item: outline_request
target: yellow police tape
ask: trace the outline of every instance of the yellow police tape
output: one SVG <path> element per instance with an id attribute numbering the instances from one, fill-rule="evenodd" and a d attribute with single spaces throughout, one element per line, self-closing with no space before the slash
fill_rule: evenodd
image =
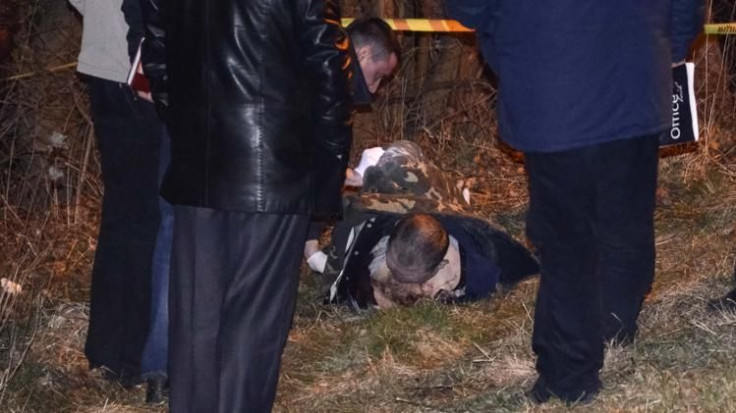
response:
<path id="1" fill-rule="evenodd" d="M 399 31 L 422 32 L 472 32 L 473 30 L 466 27 L 454 20 L 436 19 L 411 19 L 387 18 L 384 21 L 394 30 Z M 736 35 L 736 23 L 725 23 L 723 24 L 706 24 L 704 30 L 705 34 L 726 35 Z M 347 26 L 355 19 L 353 18 L 342 18 L 342 25 Z"/>
<path id="2" fill-rule="evenodd" d="M 463 26 L 458 22 L 454 20 L 428 19 L 411 19 L 388 18 L 383 19 L 393 30 L 398 31 L 423 32 L 472 32 L 473 30 Z M 355 18 L 343 18 L 341 20 L 343 26 L 348 26 Z"/>
<path id="3" fill-rule="evenodd" d="M 705 34 L 726 35 L 736 35 L 736 23 L 725 23 L 721 24 L 709 24 L 705 25 Z"/>

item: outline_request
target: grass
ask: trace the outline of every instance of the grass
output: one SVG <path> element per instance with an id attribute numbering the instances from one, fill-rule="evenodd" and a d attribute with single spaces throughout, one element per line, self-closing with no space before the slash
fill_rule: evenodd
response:
<path id="1" fill-rule="evenodd" d="M 641 335 L 633 347 L 609 349 L 602 374 L 604 389 L 591 406 L 566 406 L 556 401 L 540 407 L 530 403 L 523 395 L 536 378 L 530 344 L 537 279 L 526 281 L 513 290 L 500 292 L 492 299 L 467 305 L 445 306 L 425 301 L 412 308 L 400 308 L 378 313 L 354 314 L 347 309 L 321 306 L 324 282 L 303 268 L 295 321 L 283 360 L 282 375 L 275 412 L 345 412 L 604 411 L 609 412 L 736 411 L 736 374 L 731 363 L 736 357 L 736 314 L 705 312 L 706 299 L 723 294 L 731 286 L 732 250 L 736 212 L 732 202 L 736 196 L 736 184 L 727 170 L 695 153 L 662 160 L 656 224 L 658 252 L 656 282 L 640 317 Z M 98 372 L 89 372 L 82 351 L 88 310 L 82 293 L 72 292 L 85 284 L 94 249 L 89 247 L 95 235 L 87 231 L 66 230 L 36 243 L 44 258 L 25 260 L 38 281 L 55 274 L 34 317 L 16 318 L 18 343 L 33 337 L 30 349 L 5 392 L 4 404 L 12 412 L 126 412 L 151 411 L 143 403 L 143 388 L 126 390 L 102 380 Z M 497 212 L 484 208 L 517 235 L 523 234 L 523 211 Z M 687 167 L 693 161 L 699 165 L 697 171 Z M 57 262 L 68 256 L 63 268 Z M 523 173 L 514 178 L 523 182 Z"/>

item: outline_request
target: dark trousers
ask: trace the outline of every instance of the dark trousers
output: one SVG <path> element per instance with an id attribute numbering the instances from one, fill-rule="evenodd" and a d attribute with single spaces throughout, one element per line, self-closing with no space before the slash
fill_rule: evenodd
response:
<path id="1" fill-rule="evenodd" d="M 91 367 L 105 366 L 120 376 L 135 376 L 139 374 L 141 357 L 149 327 L 151 263 L 159 223 L 158 200 L 158 168 L 162 126 L 152 104 L 136 99 L 126 85 L 88 76 L 87 82 L 92 118 L 99 150 L 104 191 L 100 229 L 92 273 L 89 326 L 85 352 Z"/>
<path id="2" fill-rule="evenodd" d="M 645 294 L 649 291 L 653 278 L 655 256 L 653 222 L 658 160 L 658 136 L 648 136 L 585 147 L 581 149 L 552 153 L 526 153 L 526 164 L 529 177 L 530 207 L 527 226 L 528 235 L 538 250 L 541 263 L 541 277 L 536 306 L 532 345 L 537 357 L 537 367 L 540 377 L 535 390 L 542 392 L 542 396 L 554 395 L 564 400 L 573 401 L 585 394 L 596 393 L 600 386 L 598 373 L 603 363 L 604 341 L 615 337 L 624 341 L 632 339 L 637 329 L 636 320 Z"/>
<path id="3" fill-rule="evenodd" d="M 152 266 L 151 301 L 151 310 L 150 329 L 142 357 L 141 370 L 143 378 L 166 377 L 168 368 L 168 331 L 169 323 L 168 302 L 169 280 L 173 232 L 174 213 L 173 208 L 163 197 L 159 197 L 160 225 L 157 234 Z M 163 128 L 159 172 L 159 182 L 161 182 L 170 161 L 170 140 L 166 128 Z"/>
<path id="4" fill-rule="evenodd" d="M 296 298 L 299 266 L 309 220 L 307 216 L 228 212 L 174 205 L 175 216 L 170 298 L 170 344 L 169 351 L 170 407 L 172 412 L 230 413 L 235 412 L 269 412 L 275 399 L 281 356 L 291 325 Z"/>

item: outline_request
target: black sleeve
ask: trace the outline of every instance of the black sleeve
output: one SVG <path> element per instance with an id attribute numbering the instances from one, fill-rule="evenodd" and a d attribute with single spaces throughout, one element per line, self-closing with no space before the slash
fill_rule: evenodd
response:
<path id="1" fill-rule="evenodd" d="M 144 72 L 149 80 L 153 99 L 162 118 L 166 119 L 165 113 L 168 106 L 168 96 L 165 51 L 165 0 L 135 0 L 139 5 L 141 10 L 144 23 L 144 29 L 145 39 L 142 46 L 142 54 L 141 58 Z"/>
<path id="2" fill-rule="evenodd" d="M 141 12 L 141 8 L 138 0 L 124 0 L 121 7 L 126 23 L 128 24 L 129 28 L 126 38 L 128 46 L 128 53 L 130 61 L 132 61 L 136 53 L 144 32 L 143 23 L 143 18 Z"/>
<path id="3" fill-rule="evenodd" d="M 350 61 L 347 36 L 340 24 L 340 8 L 337 0 L 306 0 L 302 2 L 304 8 L 301 13 L 300 47 L 304 54 L 303 62 L 308 79 L 316 87 L 312 101 L 315 150 L 313 158 L 314 184 L 313 216 L 322 218 L 341 216 L 341 190 L 345 179 L 345 175 L 352 139 L 352 115 L 350 101 Z"/>

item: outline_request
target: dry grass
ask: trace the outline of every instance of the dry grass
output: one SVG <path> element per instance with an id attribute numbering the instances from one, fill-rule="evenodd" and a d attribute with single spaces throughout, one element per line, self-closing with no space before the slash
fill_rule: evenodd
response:
<path id="1" fill-rule="evenodd" d="M 689 411 L 736 412 L 736 313 L 706 313 L 705 300 L 723 294 L 731 285 L 736 214 L 736 123 L 733 98 L 724 92 L 718 45 L 710 42 L 699 56 L 699 92 L 705 140 L 687 152 L 662 158 L 656 218 L 658 255 L 656 282 L 641 316 L 641 336 L 633 347 L 609 349 L 602 374 L 606 386 L 592 406 L 570 408 L 554 402 L 541 407 L 531 405 L 523 395 L 536 377 L 530 343 L 536 279 L 486 301 L 463 306 L 442 306 L 427 302 L 419 306 L 363 315 L 320 305 L 324 282 L 303 270 L 295 322 L 284 357 L 276 412 L 368 412 L 571 411 L 640 412 Z M 164 411 L 143 405 L 142 388 L 127 391 L 102 379 L 99 372 L 88 372 L 82 349 L 86 332 L 89 271 L 94 251 L 101 189 L 84 94 L 74 74 L 61 71 L 1 84 L 0 129 L 0 244 L 0 276 L 23 286 L 21 294 L 0 293 L 0 404 L 5 412 L 121 412 Z M 527 201 L 523 166 L 518 155 L 497 140 L 492 107 L 495 91 L 480 75 L 477 58 L 462 38 L 435 38 L 430 42 L 403 39 L 411 44 L 405 62 L 423 53 L 433 64 L 425 79 L 415 79 L 417 68 L 409 65 L 389 86 L 376 111 L 359 116 L 356 126 L 356 155 L 363 148 L 403 138 L 415 140 L 446 171 L 470 187 L 478 213 L 506 226 L 515 236 L 523 237 L 523 219 Z M 45 22 L 38 13 L 62 13 L 48 8 L 51 0 L 39 0 L 27 8 L 26 29 L 11 72 L 22 73 L 75 60 L 79 25 L 71 18 Z M 54 146 L 53 131 L 66 136 L 66 145 Z M 63 178 L 53 179 L 47 172 L 52 165 L 62 170 Z"/>

